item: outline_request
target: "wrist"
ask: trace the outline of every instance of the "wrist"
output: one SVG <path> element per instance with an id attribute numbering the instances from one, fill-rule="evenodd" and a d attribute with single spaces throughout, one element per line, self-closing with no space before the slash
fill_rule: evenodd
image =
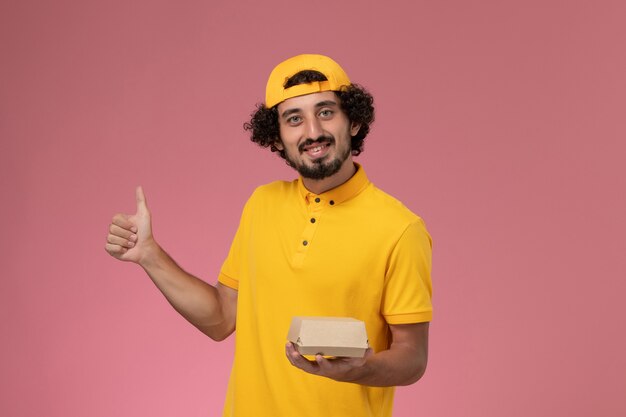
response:
<path id="1" fill-rule="evenodd" d="M 142 256 L 140 258 L 137 263 L 145 270 L 151 269 L 157 267 L 161 263 L 160 261 L 163 257 L 165 255 L 165 251 L 160 247 L 154 239 L 150 238 L 145 242 L 143 244 Z"/>
<path id="2" fill-rule="evenodd" d="M 367 354 L 358 365 L 353 367 L 345 376 L 342 382 L 348 382 L 357 383 L 361 384 L 366 383 L 372 379 L 372 376 L 375 372 L 374 368 L 375 366 L 370 359 L 372 358 L 373 354 Z"/>

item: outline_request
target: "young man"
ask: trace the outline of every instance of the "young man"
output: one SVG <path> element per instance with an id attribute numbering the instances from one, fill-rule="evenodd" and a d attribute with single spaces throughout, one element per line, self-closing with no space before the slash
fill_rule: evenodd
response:
<path id="1" fill-rule="evenodd" d="M 399 202 L 375 187 L 352 157 L 360 153 L 374 115 L 371 96 L 364 89 L 351 83 L 342 68 L 330 58 L 318 55 L 298 55 L 276 66 L 267 84 L 265 105 L 259 105 L 247 126 L 253 141 L 280 154 L 301 176 L 293 182 L 279 181 L 257 188 L 245 206 L 239 227 L 215 287 L 184 272 L 153 239 L 149 214 L 142 188 L 137 189 L 137 214 L 131 215 L 118 214 L 113 218 L 105 249 L 115 258 L 140 264 L 178 313 L 214 340 L 223 340 L 237 328 L 235 357 L 223 416 L 391 416 L 394 386 L 415 383 L 424 373 L 427 360 L 428 324 L 431 319 L 431 241 L 422 221 Z M 364 358 L 327 358 L 317 355 L 313 361 L 301 356 L 291 343 L 284 345 L 292 316 L 321 316 L 352 317 L 365 321 L 370 347 Z"/>

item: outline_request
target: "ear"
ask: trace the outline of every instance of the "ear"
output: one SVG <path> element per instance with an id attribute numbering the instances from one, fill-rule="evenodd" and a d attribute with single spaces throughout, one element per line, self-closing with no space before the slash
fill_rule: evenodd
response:
<path id="1" fill-rule="evenodd" d="M 350 128 L 350 135 L 353 137 L 359 132 L 361 125 L 360 123 L 352 122 Z"/>
<path id="2" fill-rule="evenodd" d="M 284 150 L 284 146 L 280 138 L 278 138 L 274 141 L 273 146 L 280 151 L 282 151 Z"/>

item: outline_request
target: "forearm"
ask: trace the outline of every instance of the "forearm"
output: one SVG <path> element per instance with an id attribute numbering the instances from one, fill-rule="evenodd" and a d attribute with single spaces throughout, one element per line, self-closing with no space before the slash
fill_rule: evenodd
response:
<path id="1" fill-rule="evenodd" d="M 186 272 L 159 246 L 155 243 L 139 263 L 175 310 L 198 329 L 215 340 L 222 340 L 232 333 L 234 329 L 234 318 L 226 314 L 221 295 L 217 288 Z"/>
<path id="2" fill-rule="evenodd" d="M 346 382 L 351 382 L 371 386 L 386 386 L 409 385 L 418 381 L 423 375 L 426 369 L 427 361 L 426 352 L 420 351 L 414 347 L 406 346 L 393 346 L 388 350 L 382 351 L 367 357 L 362 367 L 355 368 L 351 374 L 347 375 Z"/>
<path id="3" fill-rule="evenodd" d="M 286 344 L 286 355 L 291 364 L 306 372 L 344 382 L 349 382 L 371 386 L 391 386 L 412 384 L 421 378 L 425 371 L 427 363 L 428 341 L 428 334 L 429 322 L 399 325 L 390 325 L 393 340 L 389 349 L 376 353 L 369 349 L 363 358 L 342 358 L 326 359 L 318 354 L 313 362 L 301 356 L 292 342 Z"/>

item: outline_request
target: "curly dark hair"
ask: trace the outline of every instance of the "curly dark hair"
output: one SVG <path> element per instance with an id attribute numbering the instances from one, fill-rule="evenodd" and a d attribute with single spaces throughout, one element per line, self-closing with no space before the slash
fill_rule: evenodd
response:
<path id="1" fill-rule="evenodd" d="M 373 96 L 364 88 L 356 84 L 352 84 L 335 93 L 340 101 L 340 106 L 347 116 L 351 123 L 359 124 L 360 128 L 356 135 L 351 138 L 352 155 L 356 156 L 363 152 L 364 140 L 370 130 L 370 126 L 374 120 Z M 272 152 L 276 152 L 285 160 L 285 151 L 278 149 L 275 145 L 280 139 L 277 104 L 269 109 L 260 102 L 252 114 L 249 122 L 244 123 L 244 129 L 250 132 L 251 141 L 264 148 L 269 147 Z M 305 70 L 295 74 L 285 82 L 284 87 L 288 88 L 295 85 L 327 80 L 326 76 L 317 71 Z"/>

